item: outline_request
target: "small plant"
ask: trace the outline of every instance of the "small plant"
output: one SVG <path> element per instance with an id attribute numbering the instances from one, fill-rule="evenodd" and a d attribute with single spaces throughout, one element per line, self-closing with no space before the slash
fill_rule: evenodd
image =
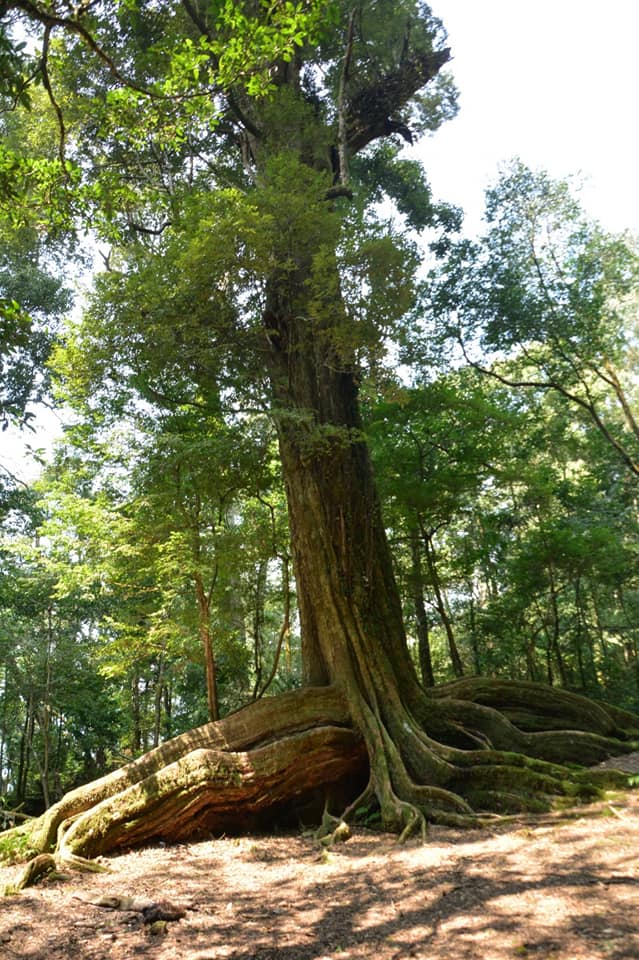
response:
<path id="1" fill-rule="evenodd" d="M 381 812 L 378 806 L 374 805 L 372 806 L 365 806 L 357 808 L 355 812 L 355 818 L 358 823 L 370 829 L 379 829 L 381 826 Z"/>
<path id="2" fill-rule="evenodd" d="M 26 860 L 35 855 L 38 851 L 33 850 L 30 845 L 30 839 L 28 835 L 12 831 L 4 836 L 0 835 L 0 863 L 7 866 L 20 861 Z"/>

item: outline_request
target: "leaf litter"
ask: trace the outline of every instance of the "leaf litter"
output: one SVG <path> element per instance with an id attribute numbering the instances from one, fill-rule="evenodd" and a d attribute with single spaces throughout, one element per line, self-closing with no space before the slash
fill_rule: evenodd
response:
<path id="1" fill-rule="evenodd" d="M 110 872 L 97 874 L 72 873 L 67 879 L 53 879 L 0 900 L 0 957 L 4 960 L 274 960 L 472 960 L 504 960 L 521 957 L 584 960 L 639 958 L 639 796 L 629 791 L 596 805 L 544 816 L 513 818 L 471 832 L 432 826 L 426 845 L 412 840 L 400 847 L 390 835 L 356 828 L 347 842 L 322 851 L 309 833 L 215 838 L 186 844 L 150 846 L 103 859 Z M 16 868 L 0 869 L 0 888 L 14 879 Z"/>

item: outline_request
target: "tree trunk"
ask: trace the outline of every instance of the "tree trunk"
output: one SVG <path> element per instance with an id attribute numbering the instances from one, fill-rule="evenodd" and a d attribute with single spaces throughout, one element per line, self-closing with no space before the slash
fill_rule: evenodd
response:
<path id="1" fill-rule="evenodd" d="M 213 721 L 219 719 L 219 705 L 217 683 L 217 675 L 210 624 L 211 589 L 207 591 L 200 575 L 196 574 L 194 578 L 198 611 L 198 626 L 205 664 L 208 713 L 209 719 Z"/>
<path id="2" fill-rule="evenodd" d="M 422 534 L 424 543 L 426 560 L 432 583 L 438 612 L 445 630 L 454 675 L 459 678 L 464 675 L 463 665 L 456 641 L 437 567 L 436 553 L 432 536 L 422 524 Z"/>
<path id="3" fill-rule="evenodd" d="M 140 752 L 142 745 L 142 712 L 140 698 L 140 676 L 138 670 L 138 665 L 134 664 L 131 675 L 130 687 L 131 695 L 131 750 L 135 754 Z"/>
<path id="4" fill-rule="evenodd" d="M 265 595 L 267 580 L 268 560 L 260 560 L 257 566 L 255 578 L 254 603 L 252 623 L 254 666 L 254 680 L 252 698 L 256 700 L 263 685 L 264 657 L 264 637 L 263 633 L 265 609 Z"/>
<path id="5" fill-rule="evenodd" d="M 291 600 L 289 570 L 290 563 L 288 556 L 282 559 L 282 587 L 284 608 L 283 621 L 280 630 L 276 647 L 273 656 L 273 660 L 269 674 L 261 687 L 255 691 L 254 700 L 258 697 L 263 697 L 275 679 L 278 670 L 283 644 L 289 640 L 290 632 Z"/>
<path id="6" fill-rule="evenodd" d="M 472 582 L 470 582 L 467 587 L 469 599 L 468 604 L 468 613 L 469 635 L 470 642 L 473 658 L 474 671 L 477 675 L 481 673 L 481 660 L 477 632 L 475 601 Z"/>
<path id="7" fill-rule="evenodd" d="M 555 796 L 593 797 L 596 782 L 626 783 L 626 778 L 609 771 L 579 773 L 556 764 L 564 762 L 591 763 L 633 748 L 630 737 L 639 735 L 639 720 L 542 687 L 494 681 L 464 681 L 428 695 L 419 684 L 407 647 L 399 597 L 358 409 L 356 372 L 336 351 L 329 336 L 306 318 L 312 313 L 306 282 L 313 264 L 301 258 L 296 275 L 289 264 L 285 282 L 276 278 L 270 283 L 264 317 L 274 409 L 288 501 L 306 675 L 313 686 L 293 694 L 260 700 L 241 712 L 170 741 L 120 771 L 67 795 L 44 817 L 13 832 L 17 848 L 25 836 L 34 854 L 56 847 L 63 860 L 89 856 L 156 838 L 175 840 L 205 832 L 244 830 L 309 802 L 317 792 L 340 780 L 349 784 L 352 801 L 344 815 L 351 816 L 363 807 L 377 807 L 384 827 L 402 835 L 425 829 L 427 821 L 469 826 L 478 823 L 483 812 L 545 809 Z"/>
<path id="8" fill-rule="evenodd" d="M 2 717 L 0 725 L 0 803 L 4 804 L 5 790 L 5 785 L 10 774 L 9 758 L 5 755 L 9 753 L 9 726 L 7 721 L 8 715 L 10 690 L 9 689 L 9 670 L 5 662 L 3 673 L 3 681 L 0 687 L 0 698 L 2 702 Z"/>
<path id="9" fill-rule="evenodd" d="M 558 598 L 559 592 L 556 585 L 553 564 L 548 564 L 549 584 L 549 594 L 551 617 L 551 627 L 549 635 L 549 641 L 550 647 L 555 657 L 562 687 L 568 684 L 568 673 L 561 649 L 560 642 L 561 631 Z"/>
<path id="10" fill-rule="evenodd" d="M 307 800 L 318 787 L 352 776 L 355 782 L 367 771 L 368 783 L 349 808 L 349 814 L 364 804 L 377 804 L 384 826 L 404 834 L 431 821 L 459 824 L 477 824 L 479 810 L 540 809 L 555 795 L 593 796 L 593 780 L 615 778 L 610 773 L 569 773 L 555 761 L 592 762 L 632 747 L 620 739 L 639 729 L 638 722 L 542 688 L 493 682 L 479 689 L 526 720 L 519 728 L 505 715 L 479 701 L 475 686 L 452 687 L 452 699 L 426 695 L 417 681 L 404 636 L 400 602 L 358 411 L 356 375 L 334 356 L 306 319 L 305 285 L 289 277 L 286 290 L 273 283 L 264 320 L 271 349 L 271 373 L 282 462 L 287 491 L 307 674 L 327 687 L 260 701 L 235 715 L 174 740 L 116 774 L 64 798 L 54 817 L 29 830 L 36 850 L 51 842 L 60 823 L 69 822 L 60 850 L 65 855 L 89 855 L 156 837 L 179 839 L 200 831 L 245 829 L 264 813 Z"/>
<path id="11" fill-rule="evenodd" d="M 423 687 L 433 687 L 435 683 L 434 678 L 430 645 L 428 619 L 425 606 L 419 535 L 417 529 L 412 529 L 410 535 L 411 559 L 411 573 L 410 582 L 415 614 L 418 645 L 418 654 L 422 683 Z"/>
<path id="12" fill-rule="evenodd" d="M 33 752 L 33 741 L 35 724 L 34 709 L 34 693 L 30 689 L 26 702 L 25 718 L 21 740 L 17 781 L 17 800 L 20 805 L 26 801 L 27 795 L 31 756 Z"/>
<path id="13" fill-rule="evenodd" d="M 164 682 L 164 651 L 163 649 L 158 653 L 157 664 L 157 674 L 154 693 L 154 712 L 153 735 L 153 748 L 157 747 L 161 739 L 162 717 Z"/>

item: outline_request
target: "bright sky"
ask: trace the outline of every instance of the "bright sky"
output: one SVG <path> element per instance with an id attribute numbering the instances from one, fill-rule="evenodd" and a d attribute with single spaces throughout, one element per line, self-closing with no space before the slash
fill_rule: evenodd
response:
<path id="1" fill-rule="evenodd" d="M 433 9 L 446 25 L 453 56 L 452 68 L 460 91 L 460 114 L 418 148 L 436 197 L 462 206 L 467 212 L 467 227 L 474 232 L 480 227 L 485 187 L 496 178 L 499 165 L 517 155 L 530 167 L 543 167 L 554 177 L 580 175 L 586 180 L 582 200 L 590 212 L 612 231 L 631 229 L 639 234 L 639 133 L 636 126 L 639 97 L 639 0 L 484 0 L 430 0 Z M 0 435 L 0 460 L 21 476 L 34 475 L 21 448 L 5 434 Z M 38 418 L 46 426 L 39 437 L 27 438 L 36 446 L 56 431 L 50 417 Z"/>
<path id="2" fill-rule="evenodd" d="M 483 210 L 483 190 L 496 176 L 499 164 L 517 155 L 530 167 L 543 168 L 556 177 L 580 174 L 587 179 L 581 202 L 608 230 L 619 231 L 629 228 L 639 233 L 639 132 L 637 127 L 639 94 L 639 0 L 480 0 L 430 0 L 433 11 L 447 27 L 453 60 L 451 65 L 460 93 L 460 114 L 429 139 L 419 150 L 436 196 L 464 207 L 471 227 L 476 230 Z"/>

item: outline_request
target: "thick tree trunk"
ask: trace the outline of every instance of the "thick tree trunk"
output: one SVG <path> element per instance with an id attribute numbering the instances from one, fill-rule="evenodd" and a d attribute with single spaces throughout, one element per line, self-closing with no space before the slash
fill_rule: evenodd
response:
<path id="1" fill-rule="evenodd" d="M 571 695 L 530 684 L 468 679 L 427 694 L 418 682 L 405 640 L 400 602 L 358 410 L 356 373 L 336 353 L 326 332 L 307 320 L 310 310 L 304 280 L 311 265 L 303 261 L 300 276 L 271 284 L 264 320 L 270 351 L 270 372 L 289 511 L 308 678 L 325 685 L 258 702 L 236 714 L 170 741 L 118 772 L 67 795 L 41 819 L 18 829 L 8 839 L 9 846 L 27 843 L 34 854 L 56 848 L 63 860 L 91 856 L 155 838 L 181 839 L 204 832 L 242 830 L 310 801 L 317 792 L 337 782 L 348 783 L 351 795 L 346 817 L 363 807 L 378 807 L 383 826 L 405 835 L 431 821 L 470 826 L 480 821 L 482 812 L 545 809 L 555 796 L 593 797 L 597 782 L 625 784 L 626 778 L 609 771 L 579 773 L 557 764 L 568 762 L 590 764 L 633 748 L 632 737 L 639 737 L 639 719 Z"/>

